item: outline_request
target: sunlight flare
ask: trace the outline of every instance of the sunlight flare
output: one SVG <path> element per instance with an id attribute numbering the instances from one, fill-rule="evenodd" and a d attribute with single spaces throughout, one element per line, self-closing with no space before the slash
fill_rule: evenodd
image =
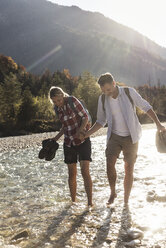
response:
<path id="1" fill-rule="evenodd" d="M 27 67 L 27 71 L 29 71 L 35 68 L 36 67 L 51 56 L 60 50 L 61 50 L 62 46 L 60 45 L 59 45 L 54 48 L 49 52 L 42 57 L 36 61 L 31 65 Z"/>

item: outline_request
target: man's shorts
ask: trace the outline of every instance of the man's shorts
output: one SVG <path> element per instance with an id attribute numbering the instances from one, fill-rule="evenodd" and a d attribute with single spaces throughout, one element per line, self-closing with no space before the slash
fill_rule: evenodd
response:
<path id="1" fill-rule="evenodd" d="M 131 136 L 127 136 L 125 137 L 117 135 L 113 133 L 112 133 L 110 138 L 107 144 L 106 153 L 106 157 L 111 156 L 115 156 L 118 158 L 121 151 L 123 152 L 124 157 L 124 161 L 128 163 L 135 163 L 137 156 L 138 146 L 138 142 L 134 144 L 132 142 Z"/>
<path id="2" fill-rule="evenodd" d="M 84 142 L 77 146 L 73 146 L 69 147 L 65 145 L 65 142 L 63 146 L 64 148 L 64 162 L 67 164 L 77 163 L 77 161 L 92 161 L 91 156 L 91 142 L 89 138 L 86 138 Z"/>

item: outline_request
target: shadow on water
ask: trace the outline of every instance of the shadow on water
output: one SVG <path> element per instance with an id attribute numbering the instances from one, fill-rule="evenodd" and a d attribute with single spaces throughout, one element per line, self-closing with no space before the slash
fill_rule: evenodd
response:
<path id="1" fill-rule="evenodd" d="M 56 233 L 58 229 L 60 224 L 65 218 L 68 214 L 69 208 L 70 210 L 71 205 L 67 205 L 58 215 L 59 216 L 54 217 L 52 222 L 51 225 L 48 226 L 46 233 L 42 233 L 41 238 L 40 236 L 40 241 L 36 244 L 34 246 L 30 246 L 33 248 L 40 247 L 42 247 L 40 248 L 45 247 L 45 243 L 48 242 L 50 243 L 50 236 L 54 233 Z"/>
<path id="2" fill-rule="evenodd" d="M 84 217 L 90 212 L 87 211 L 83 211 L 81 215 L 77 216 L 74 220 L 70 228 L 70 229 L 65 232 L 65 231 L 60 235 L 56 241 L 48 241 L 54 246 L 52 247 L 59 248 L 64 248 L 66 244 L 66 243 L 76 231 L 78 227 L 79 228 L 81 226 L 84 221 Z M 54 233 L 55 235 L 55 232 Z"/>
<path id="3" fill-rule="evenodd" d="M 102 245 L 105 242 L 110 229 L 110 225 L 112 213 L 113 213 L 113 209 L 108 209 L 108 212 L 105 219 L 102 224 L 100 228 L 96 234 L 95 240 L 94 241 L 91 247 L 94 248 L 98 247 L 98 245 Z"/>
<path id="4" fill-rule="evenodd" d="M 128 229 L 131 228 L 132 222 L 131 213 L 129 209 L 129 208 L 128 204 L 127 206 L 124 206 L 122 212 L 121 219 L 121 223 L 117 239 L 117 242 L 115 248 L 117 248 L 121 247 L 123 241 L 127 241 L 125 240 L 126 238 L 126 234 Z"/>
<path id="5" fill-rule="evenodd" d="M 54 218 L 51 225 L 48 226 L 46 233 L 42 235 L 42 238 L 38 243 L 36 247 L 36 243 L 32 248 L 40 247 L 41 248 L 45 248 L 45 244 L 48 243 L 52 246 L 50 247 L 60 248 L 64 248 L 66 244 L 66 243 L 76 231 L 82 224 L 84 221 L 85 216 L 90 212 L 87 210 L 83 211 L 82 213 L 78 215 L 75 215 L 71 222 L 71 220 L 72 215 L 71 215 L 70 211 L 71 205 L 68 205 L 64 210 L 59 213 L 59 215 Z M 69 228 L 67 228 L 67 223 L 70 222 L 72 223 L 71 224 Z M 63 220 L 66 223 L 62 224 Z M 61 228 L 61 232 L 59 231 Z M 54 239 L 55 236 L 55 241 Z"/>

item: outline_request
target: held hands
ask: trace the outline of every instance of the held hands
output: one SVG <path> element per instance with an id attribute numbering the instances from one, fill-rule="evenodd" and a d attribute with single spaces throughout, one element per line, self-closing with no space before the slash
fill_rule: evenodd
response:
<path id="1" fill-rule="evenodd" d="M 82 142 L 85 138 L 85 133 L 87 133 L 83 130 L 78 130 L 75 136 L 76 136 L 76 138 L 80 139 Z"/>

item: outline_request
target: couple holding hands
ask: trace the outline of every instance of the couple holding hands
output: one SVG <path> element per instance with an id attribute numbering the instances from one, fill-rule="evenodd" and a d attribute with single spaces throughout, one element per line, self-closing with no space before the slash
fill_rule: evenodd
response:
<path id="1" fill-rule="evenodd" d="M 116 191 L 116 162 L 121 151 L 123 152 L 124 166 L 124 204 L 128 204 L 130 194 L 133 182 L 133 171 L 137 156 L 138 142 L 141 136 L 141 127 L 136 112 L 136 106 L 147 113 L 150 118 L 154 121 L 157 127 L 158 131 L 162 132 L 166 131 L 165 127 L 161 124 L 151 105 L 144 99 L 140 95 L 134 88 L 127 88 L 129 93 L 126 93 L 126 88 L 117 86 L 117 85 L 113 77 L 110 73 L 105 73 L 100 76 L 98 80 L 99 85 L 103 94 L 98 97 L 97 119 L 92 128 L 89 124 L 88 115 L 85 109 L 78 99 L 73 96 L 70 96 L 60 88 L 54 86 L 50 88 L 49 94 L 49 98 L 55 108 L 55 111 L 62 125 L 61 131 L 52 139 L 56 141 L 64 134 L 64 141 L 63 145 L 64 153 L 64 161 L 68 167 L 68 181 L 72 202 L 76 202 L 76 196 L 77 182 L 76 178 L 77 174 L 77 162 L 79 161 L 89 207 L 93 206 L 92 197 L 92 182 L 89 170 L 89 166 L 91 161 L 91 142 L 89 137 L 94 133 L 107 124 L 108 125 L 107 136 L 107 143 L 105 152 L 106 158 L 106 168 L 108 180 L 110 187 L 110 195 L 107 204 L 112 204 L 117 196 Z"/>

